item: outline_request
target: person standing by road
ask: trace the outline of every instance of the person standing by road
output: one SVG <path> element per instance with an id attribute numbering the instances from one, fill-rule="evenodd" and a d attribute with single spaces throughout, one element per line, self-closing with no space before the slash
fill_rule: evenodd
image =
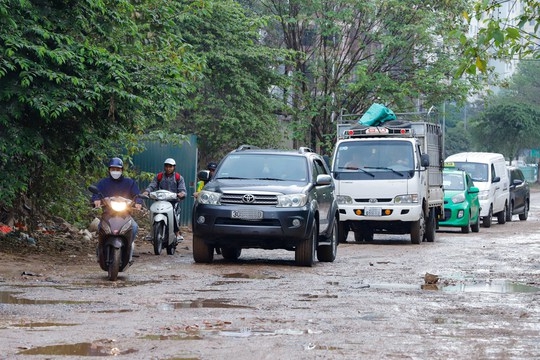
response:
<path id="1" fill-rule="evenodd" d="M 185 180 L 179 173 L 175 171 L 176 165 L 175 159 L 167 158 L 164 162 L 164 171 L 156 174 L 151 182 L 142 194 L 147 196 L 150 192 L 158 190 L 167 190 L 176 193 L 178 200 L 170 201 L 173 206 L 176 215 L 178 215 L 180 211 L 180 202 L 186 197 L 186 191 Z M 174 230 L 178 244 L 184 240 L 181 234 L 180 227 L 176 220 L 174 222 Z M 178 216 L 174 216 L 175 220 Z"/>

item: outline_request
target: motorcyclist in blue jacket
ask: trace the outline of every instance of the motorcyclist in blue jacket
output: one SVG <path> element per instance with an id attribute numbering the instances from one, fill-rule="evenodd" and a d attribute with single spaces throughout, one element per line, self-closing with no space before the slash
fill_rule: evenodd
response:
<path id="1" fill-rule="evenodd" d="M 140 191 L 136 181 L 130 178 L 123 176 L 123 161 L 119 158 L 115 157 L 110 159 L 108 167 L 109 176 L 100 180 L 96 185 L 102 195 L 105 197 L 119 196 L 131 199 L 135 198 L 135 208 L 139 210 L 142 208 L 142 199 L 138 197 Z M 138 225 L 134 219 L 132 221 L 132 255 L 133 253 L 134 243 L 138 230 Z M 101 200 L 99 194 L 92 194 L 92 201 L 95 207 L 101 207 Z"/>

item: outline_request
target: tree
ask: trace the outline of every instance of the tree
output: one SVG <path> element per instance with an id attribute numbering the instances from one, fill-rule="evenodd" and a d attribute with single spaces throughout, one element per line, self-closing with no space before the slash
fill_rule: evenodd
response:
<path id="1" fill-rule="evenodd" d="M 483 149 L 503 153 L 510 159 L 516 158 L 523 149 L 540 148 L 540 104 L 537 96 L 540 91 L 540 70 L 534 61 L 522 61 L 518 66 L 517 72 L 511 77 L 508 88 L 502 91 L 490 100 L 486 109 L 472 123 L 472 134 L 476 143 Z"/>
<path id="2" fill-rule="evenodd" d="M 540 3 L 536 0 L 515 0 L 493 1 L 477 0 L 471 10 L 463 13 L 466 21 L 470 24 L 474 21 L 477 23 L 478 31 L 474 37 L 469 37 L 466 32 L 454 32 L 460 38 L 465 50 L 464 62 L 460 68 L 459 73 L 467 72 L 474 75 L 477 71 L 484 72 L 490 71 L 487 65 L 490 58 L 505 60 L 531 58 L 540 60 L 540 38 L 538 34 L 540 23 L 539 19 Z M 503 6 L 507 9 L 511 9 L 518 12 L 517 17 L 502 18 L 498 15 Z"/>
<path id="3" fill-rule="evenodd" d="M 209 1 L 203 12 L 194 12 L 186 15 L 177 24 L 185 40 L 192 48 L 193 52 L 205 60 L 204 76 L 196 80 L 193 85 L 196 90 L 187 97 L 176 124 L 185 130 L 198 136 L 198 145 L 204 162 L 218 160 L 229 151 L 244 143 L 264 147 L 277 147 L 283 140 L 284 132 L 277 119 L 283 105 L 271 94 L 271 89 L 284 81 L 276 70 L 284 56 L 282 51 L 265 47 L 260 41 L 260 33 L 265 27 L 263 19 L 253 16 L 235 1 L 229 0 Z M 187 5 L 192 1 L 179 1 Z"/>
<path id="4" fill-rule="evenodd" d="M 391 107 L 397 112 L 415 111 L 419 108 L 418 103 L 427 104 L 426 109 L 445 100 L 464 101 L 468 91 L 473 90 L 477 84 L 476 80 L 453 77 L 461 55 L 458 40 L 451 34 L 454 29 L 463 30 L 460 14 L 467 9 L 467 1 L 440 2 L 435 6 L 428 2 L 337 0 L 316 0 L 312 1 L 290 0 L 259 0 L 264 9 L 276 19 L 276 26 L 281 30 L 281 46 L 294 52 L 294 56 L 287 65 L 286 73 L 291 75 L 291 87 L 286 99 L 291 105 L 295 135 L 298 142 L 308 144 L 329 153 L 333 145 L 335 133 L 333 121 L 342 109 L 348 112 L 357 113 L 364 112 L 373 102 L 381 102 Z M 274 37 L 268 40 L 275 44 L 278 40 Z M 269 34 L 277 33 L 270 29 Z"/>
<path id="5" fill-rule="evenodd" d="M 134 134 L 141 132 L 150 124 L 167 122 L 176 115 L 183 95 L 189 88 L 187 80 L 197 75 L 200 61 L 192 55 L 174 27 L 174 16 L 179 17 L 184 9 L 168 1 L 152 0 L 137 2 L 136 7 L 126 0 L 114 1 L 46 1 L 34 2 L 13 0 L 0 2 L 0 106 L 3 110 L 0 114 L 0 205 L 8 207 L 20 205 L 23 201 L 32 209 L 39 209 L 38 203 L 45 204 L 55 201 L 66 189 L 64 185 L 89 181 L 75 176 L 99 164 L 116 149 L 129 147 L 135 140 Z"/>

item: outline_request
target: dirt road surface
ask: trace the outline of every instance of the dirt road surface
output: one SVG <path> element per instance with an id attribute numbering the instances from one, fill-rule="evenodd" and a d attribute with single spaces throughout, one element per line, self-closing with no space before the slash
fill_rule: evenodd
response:
<path id="1" fill-rule="evenodd" d="M 92 251 L 62 256 L 0 254 L 0 359 L 84 359 L 90 356 L 114 356 L 127 359 L 413 359 L 540 359 L 540 192 L 533 195 L 528 221 L 520 221 L 515 215 L 512 222 L 480 229 L 480 233 L 465 234 L 446 228 L 439 231 L 435 242 L 412 245 L 406 236 L 377 237 L 370 243 L 355 243 L 351 234 L 347 244 L 340 244 L 335 263 L 317 263 L 311 268 L 294 267 L 294 253 L 282 251 L 245 250 L 237 263 L 226 262 L 217 254 L 213 264 L 203 265 L 193 263 L 189 232 L 175 255 L 154 256 L 149 242 L 138 241 L 136 263 L 115 282 L 108 281 L 96 262 Z M 436 285 L 425 283 L 437 278 Z"/>

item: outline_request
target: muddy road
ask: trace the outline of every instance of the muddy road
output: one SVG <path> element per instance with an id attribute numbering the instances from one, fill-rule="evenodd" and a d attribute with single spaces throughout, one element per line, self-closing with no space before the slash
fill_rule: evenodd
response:
<path id="1" fill-rule="evenodd" d="M 218 256 L 212 265 L 193 264 L 189 232 L 175 255 L 154 256 L 149 243 L 138 241 L 135 264 L 115 282 L 107 281 L 91 253 L 63 258 L 40 256 L 23 257 L 0 253 L 0 359 L 83 359 L 89 356 L 114 356 L 131 359 L 390 359 L 540 359 L 540 192 L 534 192 L 529 219 L 521 222 L 516 215 L 510 223 L 480 229 L 479 233 L 464 234 L 447 228 L 438 232 L 436 242 L 414 245 L 404 236 L 378 237 L 371 243 L 354 243 L 352 234 L 347 244 L 340 244 L 335 263 L 316 263 L 313 268 L 294 267 L 294 253 L 283 251 L 244 250 L 239 262 L 229 263 Z M 436 285 L 426 285 L 426 272 L 439 278 Z"/>

